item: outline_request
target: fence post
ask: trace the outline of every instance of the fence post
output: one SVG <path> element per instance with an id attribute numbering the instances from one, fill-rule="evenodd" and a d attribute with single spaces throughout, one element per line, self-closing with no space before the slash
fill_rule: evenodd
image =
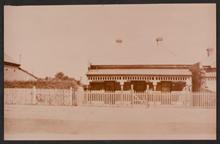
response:
<path id="1" fill-rule="evenodd" d="M 188 92 L 189 98 L 189 107 L 193 107 L 193 95 L 191 91 Z"/>
<path id="2" fill-rule="evenodd" d="M 188 94 L 186 89 L 185 87 L 182 93 L 182 99 L 184 107 L 187 107 L 188 99 Z"/>
<path id="3" fill-rule="evenodd" d="M 123 93 L 124 87 L 124 83 L 121 82 L 120 84 L 121 88 L 121 92 L 120 96 L 121 106 L 122 106 L 124 102 L 123 101 Z"/>
<path id="4" fill-rule="evenodd" d="M 77 106 L 81 105 L 82 103 L 82 102 L 84 95 L 84 91 L 82 87 L 80 86 L 79 86 L 76 93 L 76 98 Z"/>
<path id="5" fill-rule="evenodd" d="M 71 86 L 69 90 L 69 94 L 70 98 L 69 96 L 70 100 L 70 105 L 73 105 L 73 90 Z"/>
<path id="6" fill-rule="evenodd" d="M 32 96 L 33 100 L 32 98 L 32 104 L 36 104 L 36 87 L 34 85 L 32 89 L 33 97 Z"/>
<path id="7" fill-rule="evenodd" d="M 134 95 L 133 84 L 131 84 L 131 101 L 132 107 L 134 104 Z"/>
<path id="8" fill-rule="evenodd" d="M 185 103 L 186 107 L 191 107 L 192 105 L 192 97 L 191 99 L 192 93 L 189 91 L 185 91 Z"/>
<path id="9" fill-rule="evenodd" d="M 88 90 L 86 88 L 84 96 L 84 104 L 87 104 L 88 94 Z"/>
<path id="10" fill-rule="evenodd" d="M 84 104 L 87 104 L 88 102 L 88 97 L 89 89 L 89 85 L 86 85 L 85 93 L 84 94 L 83 98 Z"/>
<path id="11" fill-rule="evenodd" d="M 149 92 L 149 85 L 147 85 L 147 88 L 145 94 L 145 103 L 147 108 L 149 108 L 148 96 Z"/>

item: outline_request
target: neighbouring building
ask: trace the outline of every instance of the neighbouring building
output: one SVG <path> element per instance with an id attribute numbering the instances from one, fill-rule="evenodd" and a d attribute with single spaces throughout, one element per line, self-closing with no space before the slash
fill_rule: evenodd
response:
<path id="1" fill-rule="evenodd" d="M 208 48 L 207 51 L 207 56 L 205 60 L 201 62 L 202 67 L 201 68 L 201 69 L 203 72 L 201 76 L 202 84 L 201 82 L 201 87 L 204 91 L 204 89 L 210 91 L 216 92 L 216 50 L 212 48 Z"/>
<path id="2" fill-rule="evenodd" d="M 21 65 L 13 60 L 13 59 L 8 56 L 9 55 L 4 54 L 4 81 L 36 81 L 38 78 L 29 72 L 25 70 L 20 67 Z"/>

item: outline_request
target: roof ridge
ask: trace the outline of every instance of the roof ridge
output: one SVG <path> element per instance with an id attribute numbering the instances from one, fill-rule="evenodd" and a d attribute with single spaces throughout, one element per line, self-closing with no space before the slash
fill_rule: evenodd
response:
<path id="1" fill-rule="evenodd" d="M 19 67 L 19 69 L 28 74 L 32 76 L 37 79 L 39 78 L 37 77 L 33 74 L 29 72 L 28 71 L 23 69 L 24 68 Z"/>

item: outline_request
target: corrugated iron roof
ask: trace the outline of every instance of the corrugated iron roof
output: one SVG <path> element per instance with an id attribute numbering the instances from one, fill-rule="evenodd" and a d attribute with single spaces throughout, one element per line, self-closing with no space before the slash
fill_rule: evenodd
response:
<path id="1" fill-rule="evenodd" d="M 142 64 L 136 65 L 97 65 L 91 64 L 89 67 L 89 69 L 188 69 L 192 67 L 192 65 L 182 64 L 144 64 L 140 65 Z"/>
<path id="2" fill-rule="evenodd" d="M 192 75 L 190 71 L 187 69 L 90 69 L 87 73 L 87 75 Z"/>

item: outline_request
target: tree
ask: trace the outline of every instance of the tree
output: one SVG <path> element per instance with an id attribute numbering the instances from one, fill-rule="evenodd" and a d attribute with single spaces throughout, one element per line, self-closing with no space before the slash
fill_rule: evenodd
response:
<path id="1" fill-rule="evenodd" d="M 192 73 L 192 91 L 199 91 L 201 88 L 202 83 L 201 82 L 201 75 L 202 73 L 201 72 L 200 63 L 197 63 L 193 65 L 192 66 L 190 69 Z"/>
<path id="2" fill-rule="evenodd" d="M 58 72 L 57 74 L 56 72 L 54 79 L 57 80 L 71 81 L 75 81 L 75 79 L 70 77 L 66 75 L 62 72 Z"/>
<path id="3" fill-rule="evenodd" d="M 67 76 L 63 76 L 62 80 L 69 80 L 69 77 Z"/>
<path id="4" fill-rule="evenodd" d="M 55 74 L 55 79 L 59 80 L 63 80 L 65 76 L 63 72 L 59 72 Z"/>

